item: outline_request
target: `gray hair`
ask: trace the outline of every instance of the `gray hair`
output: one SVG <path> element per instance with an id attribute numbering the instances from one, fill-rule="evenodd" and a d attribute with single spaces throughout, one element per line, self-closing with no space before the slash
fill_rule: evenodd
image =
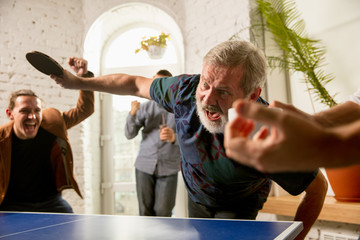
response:
<path id="1" fill-rule="evenodd" d="M 219 44 L 212 48 L 205 56 L 203 61 L 213 66 L 234 67 L 241 65 L 243 66 L 243 76 L 240 87 L 243 89 L 245 96 L 249 94 L 254 90 L 259 87 L 263 87 L 265 83 L 266 79 L 266 59 L 263 52 L 251 43 L 247 41 L 230 40 Z"/>

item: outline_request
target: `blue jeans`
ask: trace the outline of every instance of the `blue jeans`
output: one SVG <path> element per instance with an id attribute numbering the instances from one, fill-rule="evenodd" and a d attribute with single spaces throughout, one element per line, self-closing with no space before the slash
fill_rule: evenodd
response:
<path id="1" fill-rule="evenodd" d="M 139 212 L 140 216 L 158 216 L 171 217 L 173 209 L 175 205 L 176 192 L 177 184 L 177 173 L 169 176 L 161 176 L 151 175 L 143 172 L 136 169 L 136 187 L 139 206 Z"/>
<path id="2" fill-rule="evenodd" d="M 73 213 L 73 209 L 72 208 L 67 201 L 62 198 L 61 194 L 57 194 L 57 195 L 51 197 L 45 201 L 39 202 L 3 202 L 0 206 L 0 211 L 11 211 L 32 212 L 41 212 L 62 213 Z"/>

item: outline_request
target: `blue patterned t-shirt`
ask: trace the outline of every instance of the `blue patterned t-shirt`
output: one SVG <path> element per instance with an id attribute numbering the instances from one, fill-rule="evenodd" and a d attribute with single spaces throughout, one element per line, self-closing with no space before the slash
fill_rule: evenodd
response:
<path id="1" fill-rule="evenodd" d="M 150 91 L 151 97 L 168 111 L 174 113 L 175 117 L 177 136 L 182 156 L 181 167 L 184 180 L 190 197 L 194 201 L 213 208 L 228 209 L 245 207 L 257 210 L 261 209 L 269 193 L 272 179 L 280 185 L 291 194 L 296 195 L 304 191 L 314 178 L 317 172 L 306 173 L 290 174 L 279 174 L 267 175 L 247 166 L 237 163 L 226 156 L 223 142 L 224 134 L 212 134 L 202 125 L 196 112 L 196 89 L 200 79 L 200 75 L 182 75 L 174 77 L 154 79 Z M 265 101 L 259 98 L 259 101 Z"/>

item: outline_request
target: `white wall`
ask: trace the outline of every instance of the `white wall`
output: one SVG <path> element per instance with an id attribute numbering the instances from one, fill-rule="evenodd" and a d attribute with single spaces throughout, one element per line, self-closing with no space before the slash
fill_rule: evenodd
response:
<path id="1" fill-rule="evenodd" d="M 247 26 L 249 22 L 248 0 L 227 0 L 225 1 L 219 0 L 143 0 L 136 2 L 141 2 L 151 4 L 161 9 L 174 18 L 181 29 L 184 37 L 185 51 L 185 72 L 190 73 L 200 73 L 202 64 L 202 58 L 207 51 L 216 44 L 227 39 L 239 30 Z M 84 0 L 85 21 L 86 31 L 90 28 L 92 23 L 102 14 L 106 11 L 118 5 L 133 2 L 126 0 Z"/>
<path id="2" fill-rule="evenodd" d="M 334 0 L 319 0 L 315 1 L 307 0 L 297 0 L 298 10 L 301 12 L 306 24 L 306 30 L 310 37 L 321 40 L 327 51 L 324 71 L 329 74 L 333 74 L 335 78 L 331 83 L 326 86 L 331 95 L 337 94 L 334 99 L 339 103 L 345 101 L 346 97 L 356 91 L 360 86 L 360 63 L 359 59 L 360 51 L 360 44 L 357 42 L 360 37 L 360 1 L 356 0 L 346 0 L 342 1 Z M 300 84 L 297 80 L 292 82 L 293 104 L 309 112 L 313 112 L 308 98 L 304 99 L 304 84 Z M 325 109 L 326 107 L 316 103 L 315 112 Z"/>

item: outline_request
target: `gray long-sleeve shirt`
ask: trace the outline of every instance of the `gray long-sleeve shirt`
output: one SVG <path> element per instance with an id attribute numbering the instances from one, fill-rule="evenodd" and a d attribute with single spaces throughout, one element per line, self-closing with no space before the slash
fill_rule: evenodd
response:
<path id="1" fill-rule="evenodd" d="M 154 101 L 151 100 L 141 104 L 140 107 L 135 116 L 128 115 L 125 127 L 125 135 L 127 139 L 131 139 L 137 136 L 138 132 L 142 129 L 142 139 L 139 152 L 135 164 L 135 168 L 141 171 L 152 175 L 156 172 L 157 176 L 168 176 L 177 173 L 180 169 L 180 150 L 177 141 L 174 143 L 165 142 L 160 140 L 159 130 L 164 118 L 165 124 L 176 132 L 176 128 L 173 114 L 168 112 L 161 107 Z"/>

